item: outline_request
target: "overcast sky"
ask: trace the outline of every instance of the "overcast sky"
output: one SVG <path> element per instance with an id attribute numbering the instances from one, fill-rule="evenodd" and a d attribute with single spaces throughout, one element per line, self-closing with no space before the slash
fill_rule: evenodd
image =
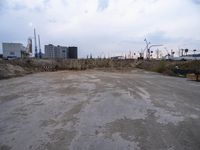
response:
<path id="1" fill-rule="evenodd" d="M 200 0 L 0 0 L 0 42 L 20 42 L 26 45 L 28 37 L 33 37 L 33 28 L 35 27 L 41 37 L 42 49 L 44 49 L 44 45 L 51 43 L 57 45 L 78 46 L 80 56 L 84 57 L 91 52 L 94 55 L 120 55 L 131 50 L 139 51 L 145 47 L 144 39 L 146 38 L 153 44 L 162 44 L 169 49 L 173 48 L 175 50 L 179 48 L 200 49 Z"/>

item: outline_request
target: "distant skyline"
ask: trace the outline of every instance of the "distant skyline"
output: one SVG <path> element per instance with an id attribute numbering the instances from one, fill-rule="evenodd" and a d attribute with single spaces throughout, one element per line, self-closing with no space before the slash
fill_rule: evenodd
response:
<path id="1" fill-rule="evenodd" d="M 178 48 L 187 48 L 200 50 L 200 0 L 0 0 L 0 44 L 3 42 L 21 42 L 26 46 L 28 37 L 33 37 L 33 28 L 35 27 L 38 35 L 40 33 L 42 49 L 44 52 L 44 45 L 48 44 L 74 46 L 79 46 L 79 57 L 86 57 L 86 55 L 91 53 L 95 56 L 104 55 L 108 56 L 121 55 L 126 52 L 131 51 L 139 51 L 145 47 L 144 39 L 146 38 L 153 44 L 162 44 L 170 50 L 171 49 L 178 50 Z M 0 52 L 2 54 L 2 49 L 0 45 Z"/>

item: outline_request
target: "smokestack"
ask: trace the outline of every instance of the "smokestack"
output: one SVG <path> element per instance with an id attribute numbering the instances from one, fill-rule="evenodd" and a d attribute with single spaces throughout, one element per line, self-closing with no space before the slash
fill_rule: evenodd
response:
<path id="1" fill-rule="evenodd" d="M 39 50 L 39 57 L 41 60 L 42 56 L 41 50 L 40 39 L 40 35 L 38 33 L 38 38 Z"/>
<path id="2" fill-rule="evenodd" d="M 36 35 L 36 31 L 34 27 L 34 35 L 35 47 L 35 58 L 39 57 L 38 56 L 37 53 L 38 55 L 37 46 L 37 42 Z"/>

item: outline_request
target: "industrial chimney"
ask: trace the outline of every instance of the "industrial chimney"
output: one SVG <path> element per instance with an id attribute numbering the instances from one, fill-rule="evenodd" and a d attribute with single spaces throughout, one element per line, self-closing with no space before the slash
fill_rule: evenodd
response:
<path id="1" fill-rule="evenodd" d="M 42 56 L 41 48 L 40 39 L 40 35 L 38 33 L 38 38 L 39 50 L 39 57 L 41 60 Z"/>
<path id="2" fill-rule="evenodd" d="M 34 27 L 34 35 L 35 47 L 35 58 L 38 58 L 37 43 L 36 35 L 36 31 Z"/>

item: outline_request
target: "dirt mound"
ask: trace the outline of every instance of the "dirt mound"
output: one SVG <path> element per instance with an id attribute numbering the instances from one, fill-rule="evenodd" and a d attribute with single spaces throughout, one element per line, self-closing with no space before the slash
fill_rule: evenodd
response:
<path id="1" fill-rule="evenodd" d="M 21 67 L 21 66 L 9 64 L 3 63 L 4 64 L 0 64 L 0 79 L 10 78 L 13 77 L 22 76 L 29 73 L 28 71 L 24 70 L 25 69 Z"/>
<path id="2" fill-rule="evenodd" d="M 14 60 L 0 60 L 0 79 L 15 77 L 20 76 L 24 76 L 22 75 L 38 72 L 50 71 L 65 70 L 77 70 L 96 69 L 100 69 L 119 70 L 129 70 L 135 68 L 136 65 L 135 60 L 121 60 L 101 59 L 91 59 L 85 60 L 87 59 L 71 60 L 57 60 L 37 59 L 18 59 Z"/>
<path id="3" fill-rule="evenodd" d="M 187 74 L 190 73 L 200 72 L 200 61 L 170 61 L 148 60 L 150 61 L 144 60 L 123 60 L 101 59 L 84 59 L 74 60 L 68 59 L 58 60 L 36 59 L 18 59 L 14 60 L 0 60 L 0 79 L 8 78 L 12 77 L 21 76 L 32 73 L 39 72 L 49 71 L 66 70 L 78 70 L 95 69 L 114 70 L 131 70 L 137 68 L 143 69 L 160 73 L 168 75 L 177 76 L 181 76 L 186 77 Z"/>

